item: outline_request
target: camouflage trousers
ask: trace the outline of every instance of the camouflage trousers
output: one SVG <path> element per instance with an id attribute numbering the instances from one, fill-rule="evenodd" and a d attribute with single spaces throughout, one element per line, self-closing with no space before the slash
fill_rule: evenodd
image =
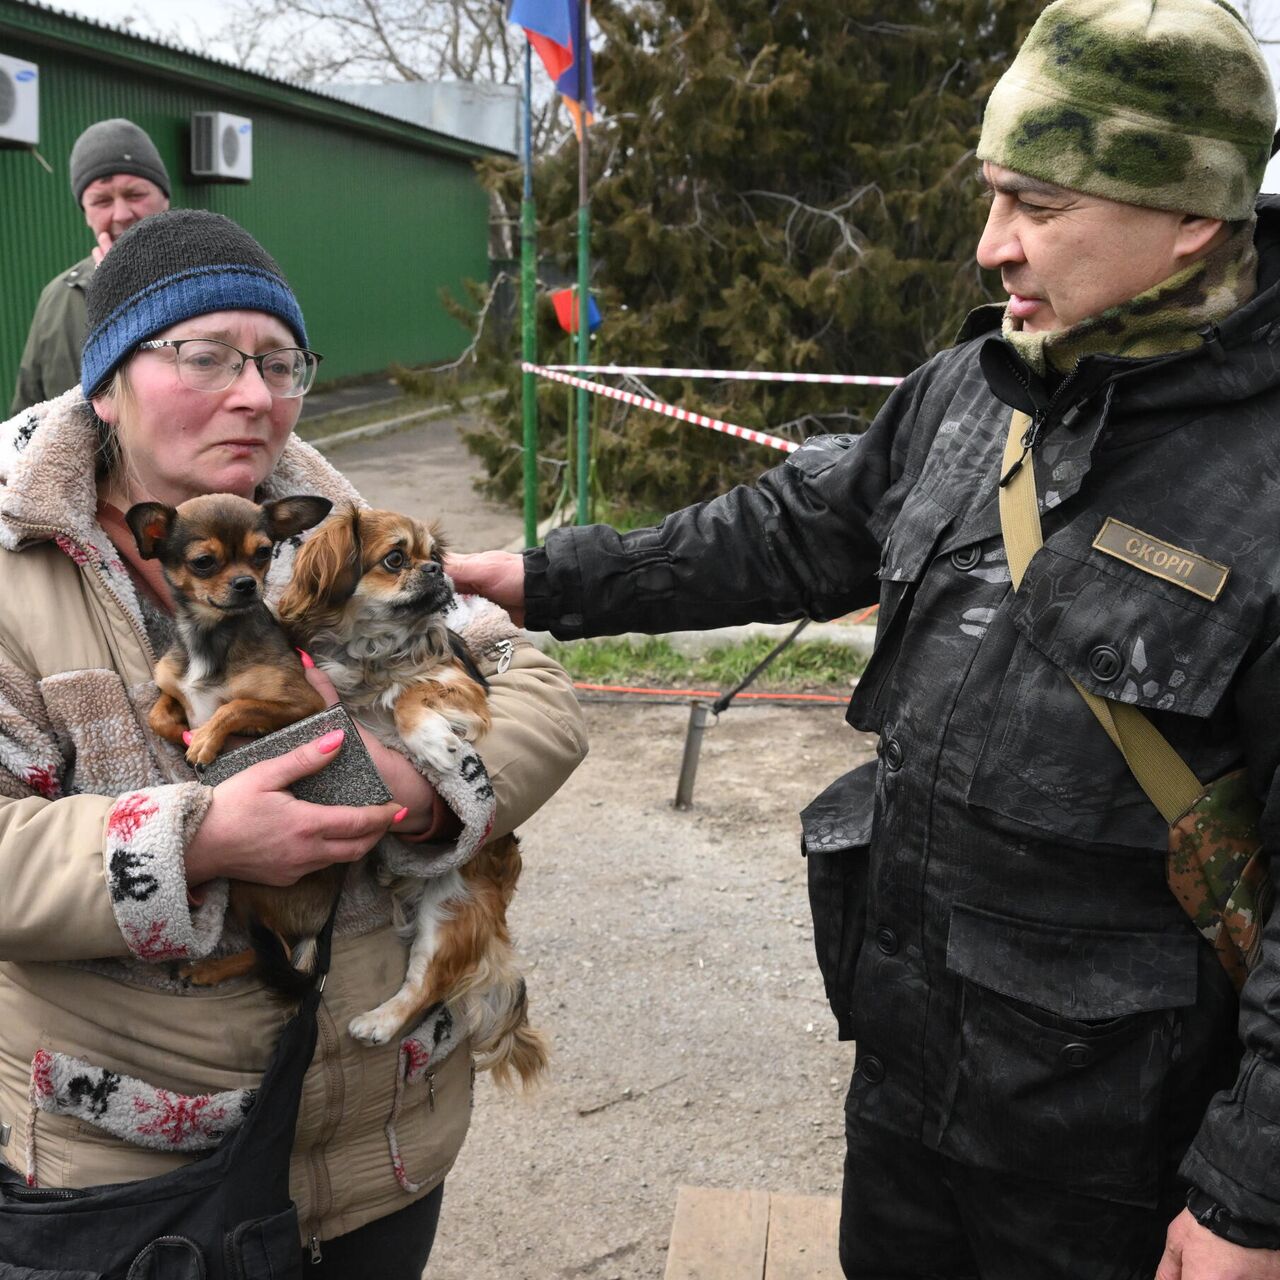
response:
<path id="1" fill-rule="evenodd" d="M 964 1166 L 910 1140 L 846 1114 L 847 1141 L 839 1251 L 846 1278 L 856 1280 L 1152 1280 L 1169 1223 L 1184 1206 L 1187 1188 L 1171 1163 L 1159 1206 L 1151 1209 L 1106 1201 L 1023 1178 Z"/>

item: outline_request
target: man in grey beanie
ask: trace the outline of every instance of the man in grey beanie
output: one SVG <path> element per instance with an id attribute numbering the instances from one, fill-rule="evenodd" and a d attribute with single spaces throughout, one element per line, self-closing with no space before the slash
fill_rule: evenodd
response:
<path id="1" fill-rule="evenodd" d="M 95 122 L 79 136 L 72 149 L 69 165 L 70 187 L 96 242 L 89 256 L 50 281 L 40 295 L 27 339 L 10 408 L 12 414 L 57 395 L 77 384 L 86 326 L 85 290 L 97 264 L 122 232 L 143 218 L 169 209 L 170 183 L 166 167 L 149 135 L 129 120 L 119 118 Z"/>

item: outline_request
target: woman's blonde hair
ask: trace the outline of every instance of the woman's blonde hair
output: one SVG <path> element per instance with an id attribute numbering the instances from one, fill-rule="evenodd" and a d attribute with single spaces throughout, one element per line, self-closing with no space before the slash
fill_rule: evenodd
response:
<path id="1" fill-rule="evenodd" d="M 136 476 L 131 474 L 127 436 L 137 408 L 137 403 L 128 372 L 128 361 L 118 366 L 107 383 L 96 397 L 111 400 L 116 408 L 115 423 L 108 423 L 96 414 L 99 439 L 98 456 L 96 470 L 99 477 L 107 477 L 117 486 L 126 492 L 130 491 Z"/>

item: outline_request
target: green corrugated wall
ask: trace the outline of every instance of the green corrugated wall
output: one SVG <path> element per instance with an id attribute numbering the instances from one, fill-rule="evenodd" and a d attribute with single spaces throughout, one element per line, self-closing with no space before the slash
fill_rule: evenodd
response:
<path id="1" fill-rule="evenodd" d="M 7 405 L 36 298 L 49 279 L 88 254 L 93 242 L 68 186 L 67 160 L 75 137 L 92 121 L 117 116 L 131 118 L 152 136 L 171 174 L 173 207 L 202 207 L 223 213 L 247 227 L 279 261 L 301 301 L 313 347 L 324 354 L 323 379 L 376 372 L 393 363 L 418 364 L 454 357 L 468 344 L 468 333 L 440 304 L 441 287 L 462 299 L 465 279 L 487 280 L 487 200 L 472 167 L 481 150 L 316 94 L 13 0 L 0 0 L 0 52 L 39 64 L 41 154 L 53 169 L 52 175 L 26 150 L 0 150 L 0 408 Z M 253 119 L 253 181 L 238 185 L 192 181 L 188 174 L 190 114 L 221 109 Z"/>

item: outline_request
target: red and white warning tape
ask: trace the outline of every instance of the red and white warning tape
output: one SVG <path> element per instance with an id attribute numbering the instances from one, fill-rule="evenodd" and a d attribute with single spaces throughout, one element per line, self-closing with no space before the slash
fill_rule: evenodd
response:
<path id="1" fill-rule="evenodd" d="M 657 377 L 658 376 L 702 379 L 870 386 L 897 386 L 905 380 L 900 377 L 783 372 L 696 369 L 647 366 L 587 365 L 554 365 L 547 368 L 560 372 Z"/>
<path id="2" fill-rule="evenodd" d="M 558 368 L 522 362 L 522 371 L 542 376 L 647 410 L 787 452 L 792 452 L 800 448 L 797 443 L 766 433 L 746 428 L 604 384 L 577 377 Z"/>

